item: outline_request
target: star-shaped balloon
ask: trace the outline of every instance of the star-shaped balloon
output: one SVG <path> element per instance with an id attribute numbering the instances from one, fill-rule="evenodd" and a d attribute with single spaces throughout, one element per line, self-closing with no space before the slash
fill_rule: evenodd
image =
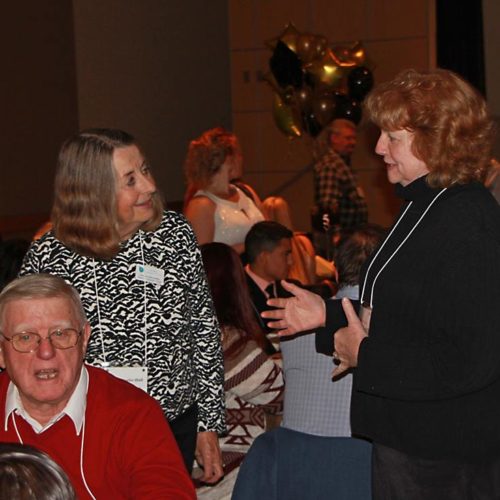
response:
<path id="1" fill-rule="evenodd" d="M 277 43 L 280 41 L 284 43 L 290 50 L 296 52 L 297 46 L 297 39 L 300 33 L 292 22 L 289 22 L 285 27 L 283 31 L 276 37 L 265 42 L 265 45 L 273 51 L 276 47 Z"/>
<path id="2" fill-rule="evenodd" d="M 316 84 L 323 84 L 323 85 L 331 88 L 337 86 L 345 75 L 345 72 L 335 55 L 331 49 L 327 49 L 322 57 L 305 66 L 305 68 L 312 77 Z"/>

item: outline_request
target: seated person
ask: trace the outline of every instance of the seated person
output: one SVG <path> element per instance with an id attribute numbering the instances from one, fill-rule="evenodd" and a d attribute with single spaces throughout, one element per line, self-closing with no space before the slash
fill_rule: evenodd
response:
<path id="1" fill-rule="evenodd" d="M 38 500 L 76 500 L 76 494 L 65 472 L 46 454 L 30 446 L 12 443 L 0 443 L 0 487 L 1 497 L 7 499 Z"/>
<path id="2" fill-rule="evenodd" d="M 352 373 L 347 374 L 332 382 L 332 371 L 334 367 L 332 359 L 316 352 L 314 335 L 305 334 L 281 339 L 281 347 L 286 384 L 285 391 L 285 403 L 282 427 L 260 436 L 249 451 L 238 477 L 233 496 L 233 500 L 248 500 L 259 497 L 296 499 L 311 498 L 327 498 L 326 491 L 330 492 L 333 498 L 340 500 L 366 500 L 371 498 L 371 443 L 352 437 L 350 425 L 350 409 L 352 382 Z M 383 234 L 382 230 L 371 226 L 356 230 L 341 240 L 335 254 L 340 280 L 340 289 L 336 298 L 347 297 L 357 299 L 359 274 L 362 264 L 380 242 Z"/>
<path id="3" fill-rule="evenodd" d="M 220 127 L 205 131 L 199 138 L 190 141 L 184 167 L 187 185 L 184 203 L 184 213 L 191 224 L 200 245 L 214 241 L 231 245 L 239 254 L 243 253 L 245 236 L 253 224 L 264 219 L 259 207 L 260 201 L 254 191 L 245 184 L 231 182 L 242 176 L 242 154 L 238 139 L 235 135 Z"/>
<path id="4" fill-rule="evenodd" d="M 337 288 L 335 281 L 335 268 L 332 262 L 330 262 L 316 254 L 313 244 L 305 233 L 293 231 L 290 210 L 287 201 L 281 197 L 272 196 L 265 199 L 262 204 L 262 210 L 266 219 L 280 223 L 292 231 L 293 235 L 291 240 L 292 256 L 293 261 L 288 274 L 288 278 L 292 280 L 297 280 L 304 286 L 325 298 L 333 296 Z M 319 265 L 323 268 L 329 269 L 330 272 L 320 278 L 317 273 L 317 268 Z"/>
<path id="5" fill-rule="evenodd" d="M 225 478 L 214 487 L 203 487 L 197 490 L 198 498 L 220 500 L 230 497 L 239 467 L 248 449 L 256 437 L 264 432 L 266 421 L 270 420 L 269 416 L 281 414 L 283 407 L 284 383 L 280 366 L 264 352 L 262 344 L 262 333 L 251 306 L 250 298 L 245 283 L 245 274 L 238 254 L 230 247 L 221 243 L 209 243 L 201 247 L 202 256 L 212 294 L 217 317 L 221 326 L 225 376 L 225 395 L 227 434 L 219 438 L 220 449 L 222 450 Z"/>
<path id="6" fill-rule="evenodd" d="M 299 336 L 281 339 L 281 346 L 285 376 L 287 381 L 283 426 L 297 431 L 321 436 L 342 437 L 351 437 L 350 420 L 350 406 L 352 383 L 352 374 L 348 373 L 332 382 L 331 376 L 334 366 L 331 358 L 316 352 L 315 337 L 307 334 Z M 376 225 L 367 225 L 343 235 L 335 252 L 335 257 L 339 278 L 339 290 L 334 299 L 348 298 L 357 301 L 359 290 L 359 279 L 361 267 L 367 258 L 381 242 L 385 231 Z"/>
<path id="7" fill-rule="evenodd" d="M 77 292 L 61 278 L 46 274 L 34 274 L 12 281 L 0 294 L 0 364 L 5 370 L 0 376 L 0 442 L 11 442 L 31 445 L 45 452 L 63 468 L 68 475 L 79 498 L 105 498 L 120 499 L 162 498 L 195 499 L 194 489 L 171 431 L 157 402 L 140 389 L 97 368 L 85 365 L 83 361 L 90 335 L 90 329 Z"/>
<path id="8" fill-rule="evenodd" d="M 252 226 L 245 239 L 245 252 L 249 263 L 245 267 L 247 284 L 256 316 L 267 335 L 273 332 L 261 318 L 260 313 L 268 309 L 267 302 L 268 298 L 290 296 L 281 285 L 280 281 L 288 278 L 288 273 L 293 262 L 291 246 L 292 232 L 283 225 L 273 221 L 262 221 Z M 265 350 L 270 354 L 274 353 L 272 348 Z"/>

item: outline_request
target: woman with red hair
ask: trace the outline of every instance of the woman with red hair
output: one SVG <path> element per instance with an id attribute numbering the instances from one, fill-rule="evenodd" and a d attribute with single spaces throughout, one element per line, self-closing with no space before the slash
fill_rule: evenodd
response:
<path id="1" fill-rule="evenodd" d="M 334 375 L 355 367 L 351 415 L 353 433 L 373 440 L 373 495 L 376 500 L 459 500 L 500 498 L 500 316 L 500 208 L 483 184 L 489 165 L 493 126 L 483 97 L 460 77 L 449 71 L 439 69 L 423 72 L 408 70 L 376 88 L 364 101 L 367 115 L 381 130 L 375 153 L 383 157 L 389 182 L 396 184 L 396 191 L 403 201 L 401 212 L 385 240 L 368 261 L 360 281 L 360 319 L 348 301 L 343 303 L 347 321 L 338 305 L 331 302 L 327 304 L 304 291 L 293 289 L 297 296 L 287 303 L 282 299 L 270 301 L 286 310 L 266 312 L 266 316 L 278 319 L 272 326 L 285 329 L 282 334 L 320 326 L 316 346 L 321 352 L 333 354 L 339 365 Z"/>

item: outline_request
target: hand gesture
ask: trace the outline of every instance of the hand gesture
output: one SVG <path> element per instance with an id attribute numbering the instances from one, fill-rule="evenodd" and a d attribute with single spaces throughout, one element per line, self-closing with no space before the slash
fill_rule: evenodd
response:
<path id="1" fill-rule="evenodd" d="M 279 329 L 278 335 L 285 336 L 312 329 L 321 326 L 325 325 L 326 308 L 323 300 L 320 296 L 285 281 L 281 281 L 283 288 L 292 293 L 295 297 L 285 298 L 274 298 L 267 301 L 268 305 L 279 308 L 277 309 L 264 311 L 261 315 L 267 319 L 275 320 L 267 324 L 271 328 Z"/>
<path id="2" fill-rule="evenodd" d="M 339 363 L 331 375 L 337 377 L 350 368 L 357 366 L 357 362 L 359 347 L 362 340 L 368 336 L 349 299 L 345 298 L 342 301 L 342 306 L 348 322 L 348 326 L 340 329 L 334 334 L 334 341 L 335 351 L 333 357 Z"/>
<path id="3" fill-rule="evenodd" d="M 195 455 L 196 460 L 203 469 L 204 473 L 201 480 L 207 483 L 212 484 L 216 483 L 224 475 L 221 452 L 219 446 L 217 433 L 210 431 L 198 432 Z"/>

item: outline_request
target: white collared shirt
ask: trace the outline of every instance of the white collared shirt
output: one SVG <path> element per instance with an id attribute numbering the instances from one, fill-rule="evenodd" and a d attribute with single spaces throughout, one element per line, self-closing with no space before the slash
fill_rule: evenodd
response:
<path id="1" fill-rule="evenodd" d="M 251 269 L 249 264 L 245 265 L 245 270 L 247 273 L 253 280 L 266 297 L 266 298 L 270 299 L 269 294 L 266 290 L 266 289 L 269 285 L 273 284 L 275 293 L 276 296 L 276 290 L 275 283 L 271 281 L 271 282 L 268 281 L 259 276 L 254 272 Z"/>
<path id="2" fill-rule="evenodd" d="M 12 381 L 9 384 L 6 396 L 4 429 L 7 432 L 9 416 L 14 412 L 20 416 L 30 424 L 36 434 L 40 434 L 49 428 L 66 414 L 71 419 L 75 427 L 76 435 L 80 434 L 82 427 L 85 414 L 88 388 L 88 373 L 84 365 L 82 367 L 80 377 L 77 385 L 67 404 L 63 410 L 52 418 L 47 424 L 42 425 L 36 420 L 31 417 L 24 408 L 20 397 L 18 389 Z"/>

